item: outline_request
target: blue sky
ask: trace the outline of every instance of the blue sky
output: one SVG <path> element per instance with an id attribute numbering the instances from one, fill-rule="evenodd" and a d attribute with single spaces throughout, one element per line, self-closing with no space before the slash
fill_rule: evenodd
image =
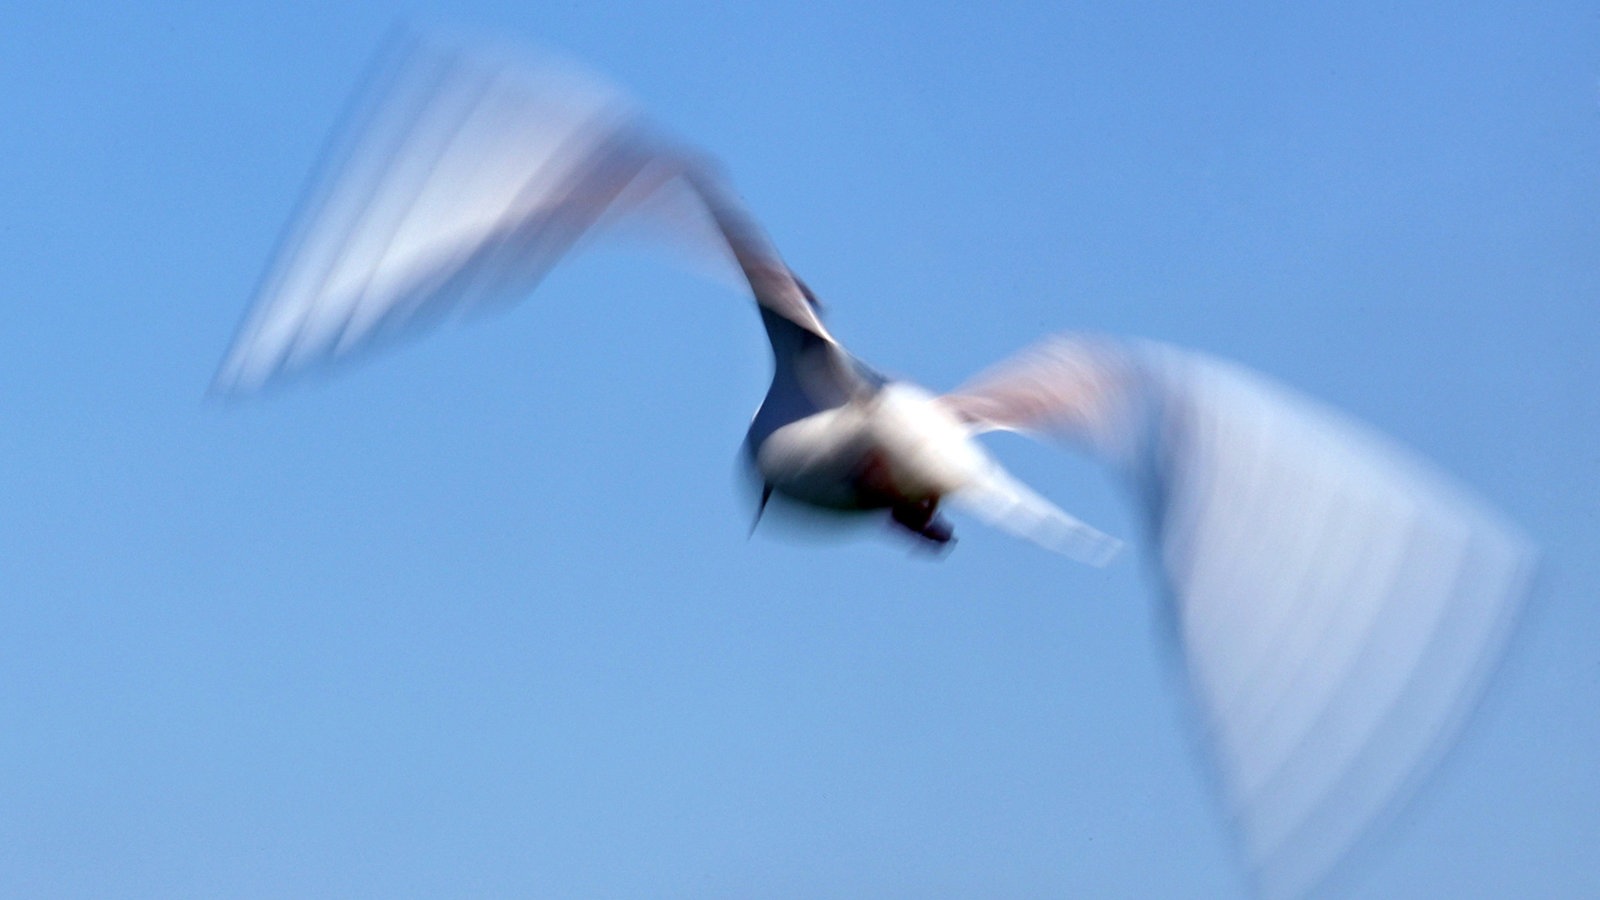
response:
<path id="1" fill-rule="evenodd" d="M 387 33 L 399 22 L 471 27 L 562 48 L 628 87 L 667 129 L 717 155 L 850 347 L 885 371 L 943 389 L 1049 331 L 1087 329 L 1160 338 L 1237 359 L 1345 408 L 1428 455 L 1526 526 L 1548 557 L 1539 592 L 1478 717 L 1416 806 L 1352 871 L 1354 897 L 1600 896 L 1600 615 L 1600 410 L 1595 391 L 1600 336 L 1600 24 L 1585 3 L 1356 5 L 1328 11 L 1172 5 L 952 4 L 510 4 L 60 4 L 12 10 L 0 39 L 0 268 L 0 501 L 0 894 L 34 896 L 1228 897 L 1246 892 L 1160 637 L 1152 577 L 1137 555 L 1093 571 L 960 520 L 958 549 L 933 563 L 871 524 L 840 538 L 777 523 L 746 539 L 751 507 L 734 462 L 769 366 L 748 301 L 645 256 L 601 250 L 572 261 L 516 309 L 241 405 L 201 397 L 331 130 Z M 1002 437 L 991 445 L 1016 472 L 1089 521 L 1127 537 L 1137 533 L 1120 485 L 1080 457 Z"/>

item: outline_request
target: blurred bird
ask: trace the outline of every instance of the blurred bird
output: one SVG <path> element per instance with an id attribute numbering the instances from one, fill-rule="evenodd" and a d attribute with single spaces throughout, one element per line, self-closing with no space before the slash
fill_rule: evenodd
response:
<path id="1" fill-rule="evenodd" d="M 753 293 L 774 356 L 774 379 L 746 434 L 746 458 L 762 484 L 759 512 L 774 495 L 811 507 L 881 515 L 933 547 L 953 540 L 941 508 L 947 503 L 1048 548 L 1094 564 L 1106 564 L 1121 543 L 1070 516 L 1006 472 L 973 438 L 992 429 L 1063 438 L 1111 465 L 1127 480 L 1141 506 L 1177 645 L 1246 866 L 1263 896 L 1297 896 L 1316 889 L 1374 823 L 1395 811 L 1454 738 L 1498 660 L 1529 583 L 1535 554 L 1516 529 L 1431 468 L 1356 423 L 1240 367 L 1167 345 L 1082 335 L 1053 336 L 947 395 L 881 376 L 845 350 L 823 325 L 816 302 L 707 159 L 660 137 L 619 92 L 574 67 L 487 48 L 405 41 L 391 53 L 340 141 L 215 379 L 214 390 L 235 394 L 444 320 L 523 296 L 570 250 L 621 219 L 650 217 L 690 255 L 729 258 Z"/>

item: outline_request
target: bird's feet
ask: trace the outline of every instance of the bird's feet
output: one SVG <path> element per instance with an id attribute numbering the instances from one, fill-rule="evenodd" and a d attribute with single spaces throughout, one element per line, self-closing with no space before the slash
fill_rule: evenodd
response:
<path id="1" fill-rule="evenodd" d="M 938 498 L 931 498 L 911 503 L 896 504 L 891 509 L 891 517 L 894 522 L 922 539 L 942 552 L 947 550 L 954 541 L 953 528 L 947 520 L 937 514 Z"/>

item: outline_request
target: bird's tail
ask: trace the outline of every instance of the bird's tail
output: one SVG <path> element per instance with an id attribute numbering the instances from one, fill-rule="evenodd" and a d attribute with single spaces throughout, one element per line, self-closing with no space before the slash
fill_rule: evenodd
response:
<path id="1" fill-rule="evenodd" d="M 1098 567 L 1108 564 L 1123 546 L 1123 542 L 1096 529 L 1062 510 L 1035 492 L 996 464 L 992 464 L 978 478 L 947 498 L 949 502 L 998 528 L 1081 562 Z"/>

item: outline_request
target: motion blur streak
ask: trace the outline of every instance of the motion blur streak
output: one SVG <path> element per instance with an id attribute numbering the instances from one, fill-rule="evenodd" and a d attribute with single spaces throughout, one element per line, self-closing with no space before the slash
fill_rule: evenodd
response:
<path id="1" fill-rule="evenodd" d="M 1398 808 L 1452 740 L 1502 654 L 1507 633 L 1528 589 L 1535 553 L 1516 529 L 1402 449 L 1333 411 L 1229 363 L 1155 343 L 1065 337 L 1046 340 L 945 399 L 952 406 L 999 428 L 1050 430 L 1085 447 L 1124 473 L 1142 499 L 1193 701 L 1197 704 L 1246 860 L 1266 896 L 1296 896 L 1314 888 L 1375 822 Z"/>
<path id="2" fill-rule="evenodd" d="M 1329 411 L 1228 365 L 1172 349 L 1153 350 L 1145 433 L 1132 464 L 1143 484 L 1193 693 L 1210 734 L 1229 806 L 1242 831 L 1245 853 L 1271 896 L 1292 896 L 1313 885 L 1374 820 L 1406 797 L 1413 782 L 1453 738 L 1503 649 L 1506 632 L 1529 582 L 1533 552 L 1512 528 L 1384 441 Z"/>
<path id="3" fill-rule="evenodd" d="M 625 99 L 599 82 L 552 63 L 536 63 L 510 51 L 466 54 L 401 41 L 378 68 L 372 89 L 329 154 L 324 182 L 314 187 L 213 387 L 223 393 L 258 389 L 271 378 L 313 366 L 359 348 L 526 294 L 599 220 L 643 199 L 638 183 L 651 181 L 647 169 L 661 164 L 621 127 L 631 121 Z"/>
<path id="4" fill-rule="evenodd" d="M 1170 346 L 1108 338 L 1052 337 L 944 397 L 878 375 L 845 351 L 821 323 L 815 303 L 732 193 L 696 154 L 667 149 L 618 92 L 571 69 L 505 55 L 408 45 L 391 60 L 285 245 L 216 381 L 218 389 L 238 392 L 447 317 L 522 296 L 584 236 L 624 215 L 656 215 L 657 229 L 703 258 L 736 260 L 759 307 L 775 356 L 774 383 L 750 430 L 749 458 L 765 480 L 765 492 L 850 513 L 890 510 L 896 523 L 943 547 L 952 533 L 936 515 L 942 498 L 1043 546 L 1099 564 L 1117 546 L 1008 475 L 971 438 L 1002 428 L 1065 438 L 1123 473 L 1143 507 L 1175 641 L 1247 866 L 1262 894 L 1288 898 L 1315 890 L 1374 826 L 1397 811 L 1453 740 L 1497 662 L 1530 582 L 1534 552 L 1517 530 L 1425 464 L 1354 422 L 1234 365 Z"/>

